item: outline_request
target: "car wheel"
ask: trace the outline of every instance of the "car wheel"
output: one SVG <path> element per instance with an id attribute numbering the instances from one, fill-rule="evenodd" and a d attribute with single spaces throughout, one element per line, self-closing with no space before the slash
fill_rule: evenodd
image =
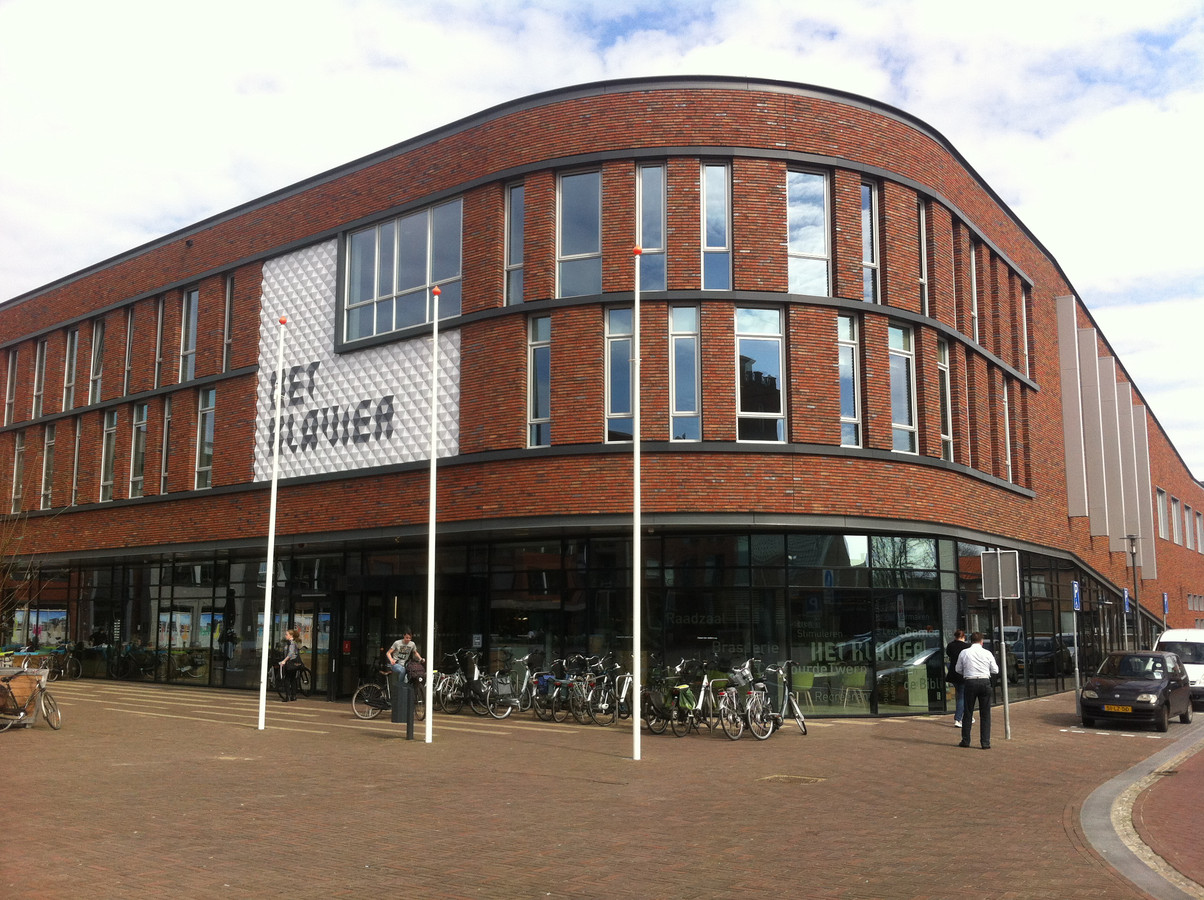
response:
<path id="1" fill-rule="evenodd" d="M 1191 724 L 1193 717 L 1193 704 L 1189 701 L 1185 708 L 1184 712 L 1180 715 L 1179 720 L 1182 724 Z"/>
<path id="2" fill-rule="evenodd" d="M 1169 703 L 1161 706 L 1156 715 L 1154 724 L 1156 731 L 1163 733 L 1169 731 Z"/>
<path id="3" fill-rule="evenodd" d="M 1095 724 L 1095 720 L 1092 718 L 1086 716 L 1082 716 L 1082 722 L 1083 726 L 1087 728 L 1092 728 Z"/>

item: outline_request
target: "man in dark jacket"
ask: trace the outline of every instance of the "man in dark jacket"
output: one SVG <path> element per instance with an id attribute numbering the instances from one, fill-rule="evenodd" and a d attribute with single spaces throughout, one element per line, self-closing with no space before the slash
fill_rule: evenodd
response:
<path id="1" fill-rule="evenodd" d="M 961 727 L 964 710 L 965 692 L 964 678 L 956 670 L 957 661 L 960 653 L 971 645 L 965 639 L 965 631 L 959 628 L 955 633 L 953 640 L 948 643 L 945 650 L 948 660 L 947 681 L 955 686 L 955 727 Z"/>

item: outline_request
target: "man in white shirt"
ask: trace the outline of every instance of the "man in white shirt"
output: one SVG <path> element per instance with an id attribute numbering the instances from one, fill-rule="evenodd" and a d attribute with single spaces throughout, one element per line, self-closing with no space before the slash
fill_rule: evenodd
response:
<path id="1" fill-rule="evenodd" d="M 999 667 L 993 655 L 983 647 L 983 633 L 975 631 L 971 637 L 971 645 L 959 654 L 955 669 L 965 680 L 965 706 L 962 719 L 962 739 L 958 746 L 964 748 L 970 747 L 974 705 L 977 701 L 979 707 L 980 741 L 982 749 L 990 749 L 991 711 L 991 699 L 992 695 L 991 676 L 999 674 Z"/>

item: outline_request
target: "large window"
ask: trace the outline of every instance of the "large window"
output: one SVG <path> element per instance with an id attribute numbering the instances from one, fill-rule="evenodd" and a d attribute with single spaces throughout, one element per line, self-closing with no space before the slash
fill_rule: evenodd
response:
<path id="1" fill-rule="evenodd" d="M 892 449 L 899 452 L 917 453 L 915 413 L 915 393 L 913 335 L 910 328 L 891 325 L 889 329 L 889 349 L 892 425 Z"/>
<path id="2" fill-rule="evenodd" d="M 72 451 L 72 481 L 70 501 L 70 506 L 76 506 L 79 501 L 79 482 L 81 449 L 83 426 L 83 417 L 78 415 L 75 419 L 74 435 Z"/>
<path id="3" fill-rule="evenodd" d="M 841 446 L 854 447 L 861 446 L 859 339 L 858 319 L 842 315 L 837 317 L 837 332 L 839 363 Z"/>
<path id="4" fill-rule="evenodd" d="M 439 317 L 444 318 L 459 316 L 461 307 L 462 201 L 457 200 L 418 211 L 350 234 L 347 239 L 345 338 L 349 341 L 387 333 L 431 322 L 431 288 L 440 286 Z"/>
<path id="5" fill-rule="evenodd" d="M 158 388 L 162 382 L 163 348 L 163 334 L 165 315 L 165 300 L 161 295 L 156 302 L 156 328 L 154 374 L 154 387 Z"/>
<path id="6" fill-rule="evenodd" d="M 66 334 L 66 339 L 64 357 L 64 374 L 62 410 L 71 410 L 74 406 L 77 371 L 78 342 L 79 334 L 77 328 L 69 328 Z"/>
<path id="7" fill-rule="evenodd" d="M 107 410 L 103 416 L 103 426 L 101 456 L 99 501 L 104 502 L 111 501 L 113 497 L 113 491 L 117 428 L 117 410 Z"/>
<path id="8" fill-rule="evenodd" d="M 205 489 L 212 487 L 212 470 L 214 451 L 215 417 L 216 391 L 213 387 L 199 391 L 195 476 L 194 485 L 196 489 Z"/>
<path id="9" fill-rule="evenodd" d="M 559 180 L 558 255 L 558 296 L 565 297 L 600 294 L 602 289 L 601 273 L 602 269 L 601 245 L 602 212 L 601 173 L 597 171 L 563 174 Z"/>
<path id="10" fill-rule="evenodd" d="M 1021 370 L 1027 377 L 1030 373 L 1030 364 L 1028 346 L 1028 325 L 1029 289 L 1028 285 L 1023 285 L 1021 290 L 1020 299 L 1019 321 L 1020 329 L 1020 356 Z"/>
<path id="11" fill-rule="evenodd" d="M 42 415 L 45 383 L 45 375 L 47 348 L 47 341 L 43 339 L 37 342 L 35 353 L 35 365 L 33 391 L 31 409 L 31 417 L 35 419 Z"/>
<path id="12" fill-rule="evenodd" d="M 1157 506 L 1158 536 L 1163 539 L 1168 539 L 1169 535 L 1169 519 L 1168 512 L 1167 493 L 1159 487 L 1156 491 Z"/>
<path id="13" fill-rule="evenodd" d="M 670 353 L 671 439 L 679 441 L 701 441 L 701 411 L 700 406 L 701 386 L 700 335 L 699 308 L 694 306 L 671 306 L 669 317 L 670 339 Z"/>
<path id="14" fill-rule="evenodd" d="M 949 344 L 941 338 L 938 342 L 938 367 L 940 402 L 940 421 L 941 452 L 942 458 L 948 461 L 953 461 L 953 426 L 951 396 L 952 398 L 949 358 Z"/>
<path id="15" fill-rule="evenodd" d="M 196 377 L 196 363 L 197 333 L 199 313 L 199 292 L 196 288 L 183 292 L 181 304 L 181 324 L 179 382 L 181 383 L 191 380 Z"/>
<path id="16" fill-rule="evenodd" d="M 743 441 L 785 441 L 785 424 L 782 383 L 783 367 L 782 312 L 776 309 L 740 308 L 736 310 L 738 393 L 738 417 L 737 438 Z"/>
<path id="17" fill-rule="evenodd" d="M 551 320 L 549 316 L 538 316 L 531 319 L 529 325 L 528 352 L 528 416 L 529 432 L 528 439 L 530 447 L 551 446 L 550 385 Z"/>
<path id="18" fill-rule="evenodd" d="M 637 245 L 641 248 L 640 271 L 640 289 L 647 291 L 665 291 L 667 283 L 666 260 L 666 182 L 665 167 L 661 165 L 645 165 L 637 168 L 637 220 L 638 224 Z"/>
<path id="19" fill-rule="evenodd" d="M 518 304 L 523 302 L 525 210 L 525 188 L 523 183 L 508 186 L 506 194 L 505 257 L 505 303 L 510 304 Z"/>
<path id="20" fill-rule="evenodd" d="M 20 431 L 15 434 L 14 443 L 12 487 L 10 512 L 14 514 L 18 513 L 22 510 L 24 471 L 25 436 L 24 431 Z"/>
<path id="21" fill-rule="evenodd" d="M 828 194 L 826 177 L 818 173 L 802 171 L 791 171 L 787 173 L 788 289 L 790 293 L 824 296 L 829 295 L 830 231 L 828 216 Z"/>
<path id="22" fill-rule="evenodd" d="M 633 402 L 632 379 L 633 341 L 633 311 L 629 308 L 607 309 L 605 314 L 606 366 L 606 438 L 607 442 L 620 441 L 631 441 L 633 437 Z"/>
<path id="23" fill-rule="evenodd" d="M 862 248 L 863 300 L 867 302 L 878 302 L 880 297 L 878 220 L 878 189 L 876 184 L 864 181 L 861 185 L 861 230 Z"/>
<path id="24" fill-rule="evenodd" d="M 722 164 L 704 164 L 702 168 L 702 226 L 701 230 L 702 272 L 702 290 L 730 290 L 732 285 L 731 270 L 731 244 L 729 168 Z"/>
<path id="25" fill-rule="evenodd" d="M 101 402 L 103 383 L 103 374 L 106 328 L 104 319 L 94 320 L 92 335 L 92 351 L 89 390 L 89 403 L 93 404 Z"/>
<path id="26" fill-rule="evenodd" d="M 130 489 L 129 494 L 131 498 L 142 497 L 144 493 L 144 481 L 146 450 L 148 403 L 142 402 L 133 405 L 130 474 Z"/>
<path id="27" fill-rule="evenodd" d="M 48 424 L 45 428 L 44 434 L 40 509 L 52 509 L 53 499 L 54 460 L 55 454 L 56 432 L 56 424 Z"/>

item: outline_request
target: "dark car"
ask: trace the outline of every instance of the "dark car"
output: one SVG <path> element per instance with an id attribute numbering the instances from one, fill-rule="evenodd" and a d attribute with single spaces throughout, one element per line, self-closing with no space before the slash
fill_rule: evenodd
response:
<path id="1" fill-rule="evenodd" d="M 1189 678 L 1177 655 L 1169 652 L 1151 651 L 1132 652 L 1116 651 L 1107 655 L 1094 675 L 1087 680 L 1081 692 L 1081 711 L 1083 726 L 1092 727 L 1097 719 L 1111 719 L 1153 724 L 1158 732 L 1167 732 L 1171 715 L 1178 715 L 1182 723 L 1188 724 L 1193 720 Z"/>
<path id="2" fill-rule="evenodd" d="M 1016 656 L 1017 671 L 1022 675 L 1027 671 L 1031 671 L 1034 676 L 1057 676 L 1065 674 L 1073 670 L 1073 658 L 1070 649 L 1064 645 L 1061 639 L 1052 637 L 1035 637 L 1024 641 L 1018 641 L 1011 647 Z"/>

